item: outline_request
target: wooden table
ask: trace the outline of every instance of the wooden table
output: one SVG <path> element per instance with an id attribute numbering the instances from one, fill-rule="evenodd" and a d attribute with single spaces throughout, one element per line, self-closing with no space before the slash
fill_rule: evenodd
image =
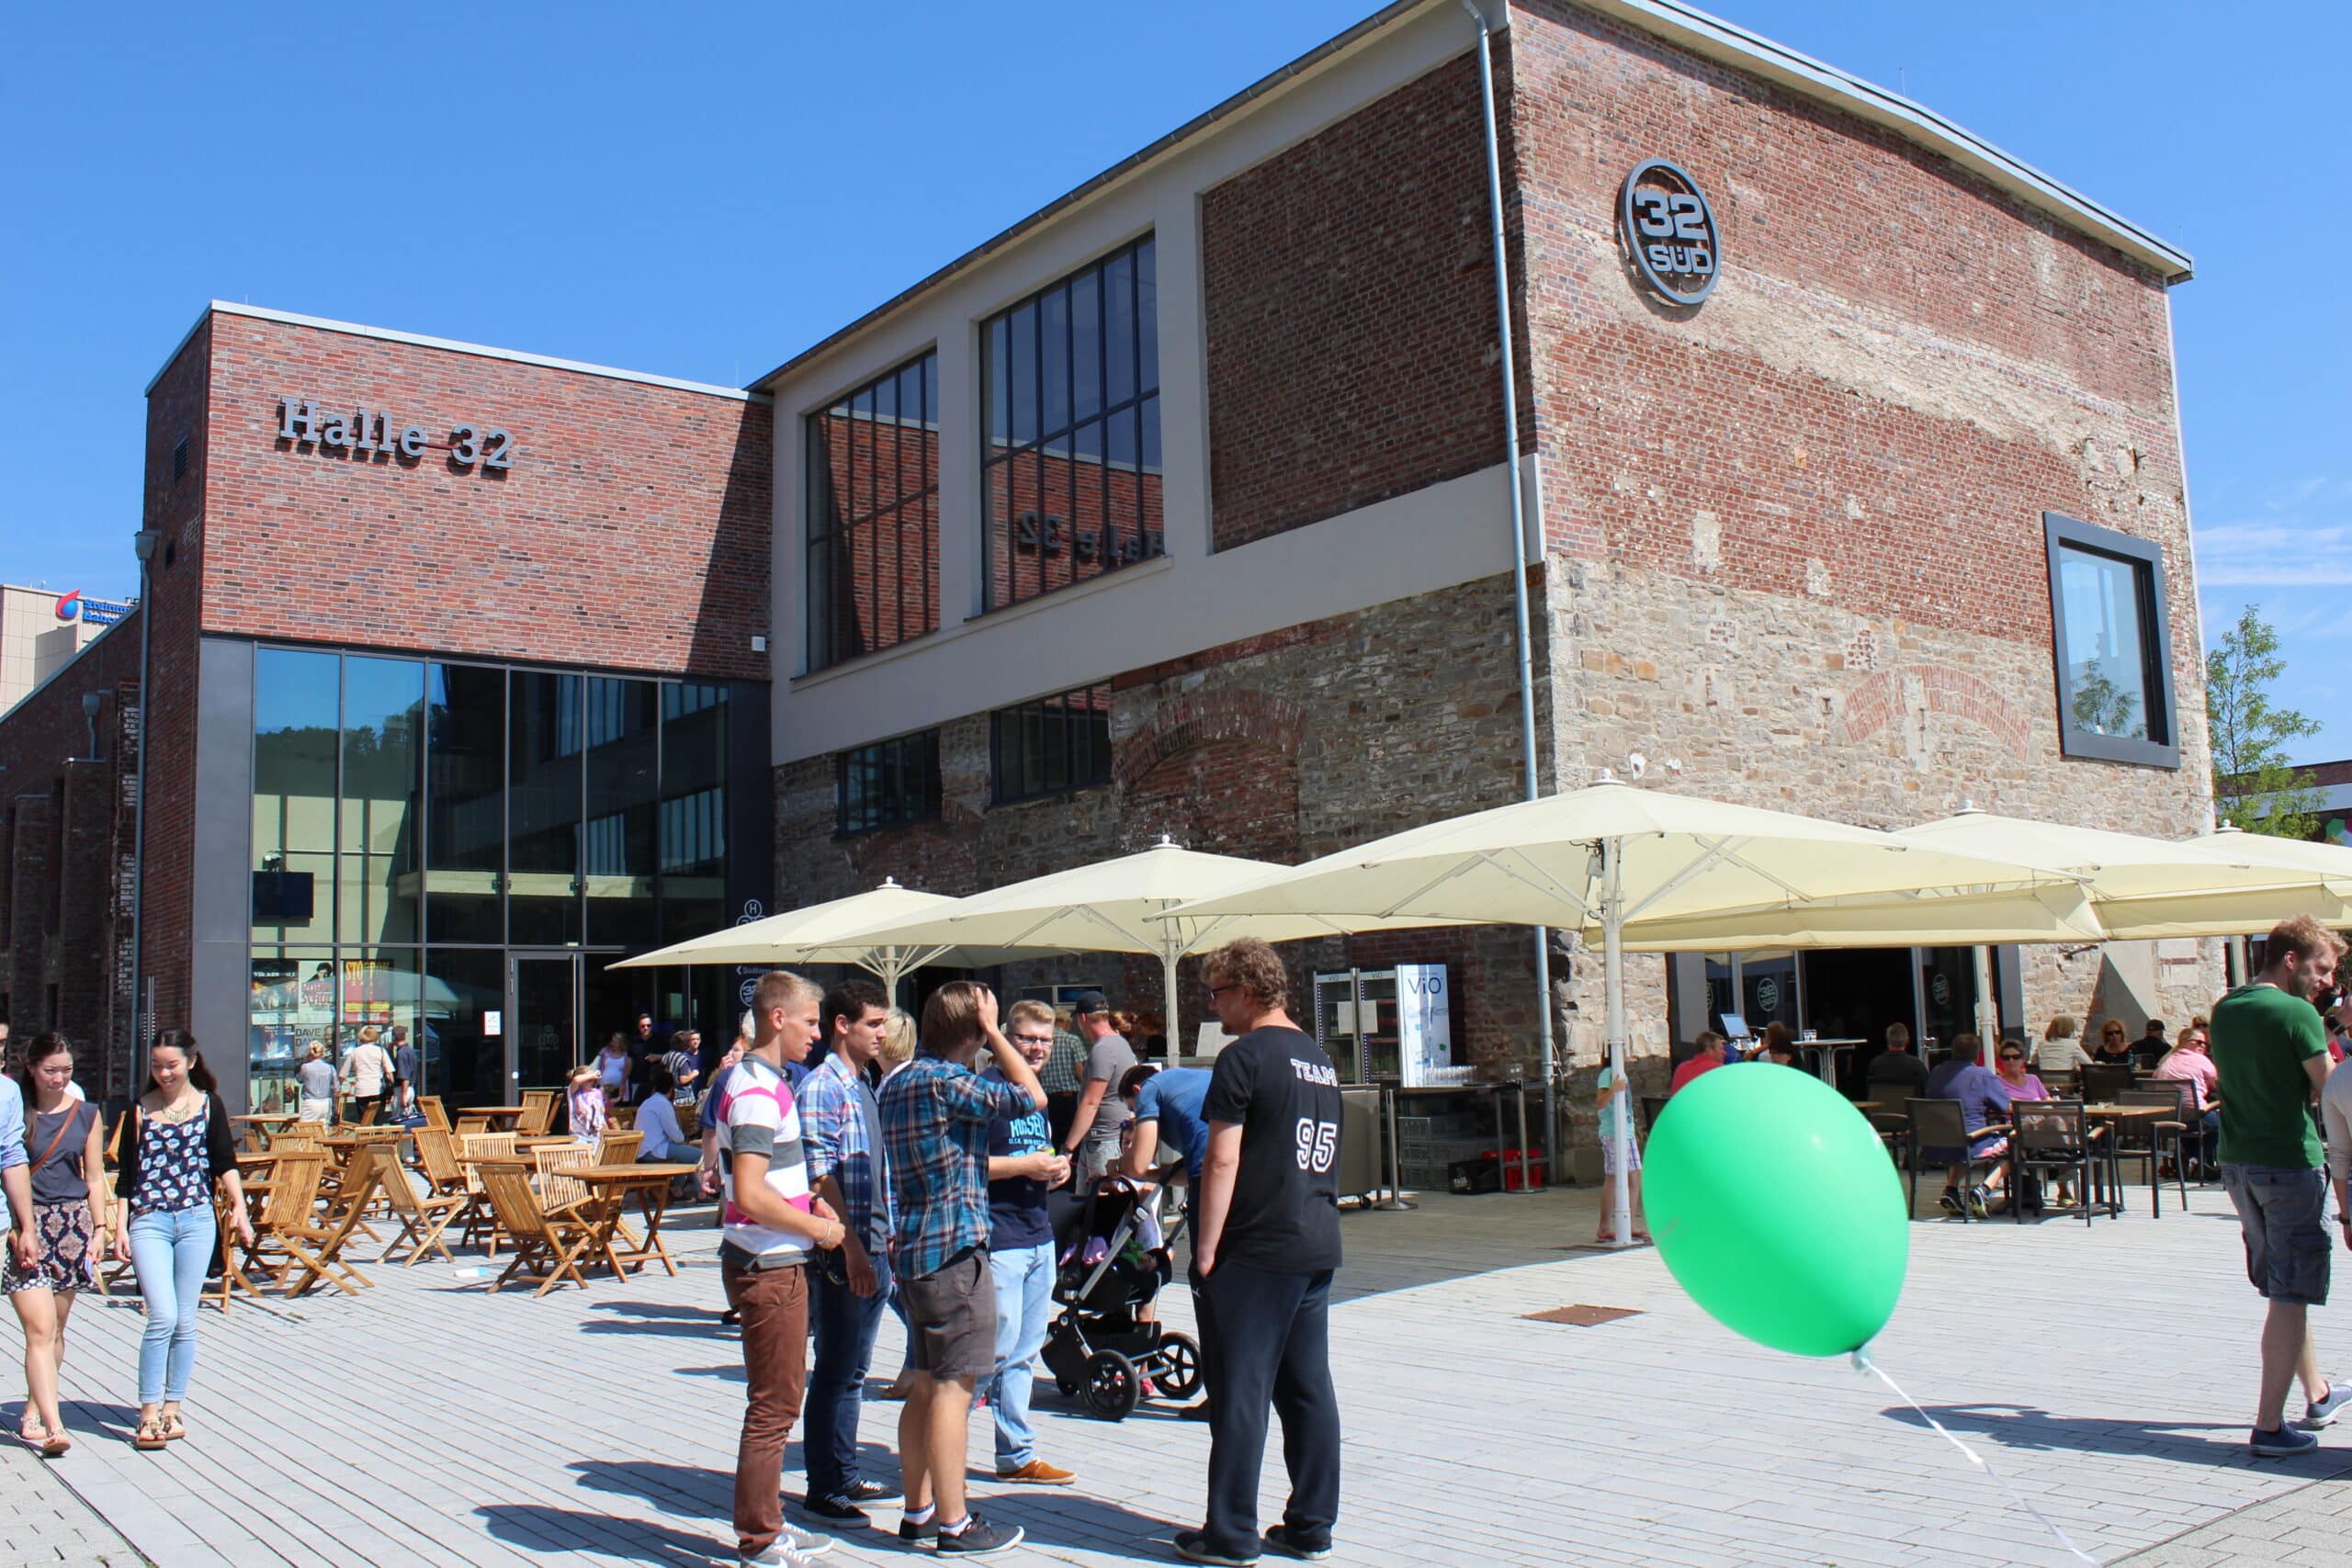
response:
<path id="1" fill-rule="evenodd" d="M 537 1148 L 586 1142 L 567 1134 L 519 1135 L 514 1140 L 514 1147 L 518 1153 L 526 1153 Z"/>
<path id="2" fill-rule="evenodd" d="M 585 1184 L 591 1196 L 583 1215 L 595 1237 L 595 1247 L 618 1277 L 627 1279 L 630 1264 L 640 1266 L 657 1258 L 673 1277 L 679 1270 L 659 1237 L 660 1224 L 666 1211 L 673 1179 L 694 1174 L 698 1167 L 684 1163 L 649 1162 L 627 1165 L 590 1166 L 562 1173 Z M 647 1227 L 641 1241 L 630 1235 L 622 1220 L 626 1199 L 635 1192 Z"/>
<path id="3" fill-rule="evenodd" d="M 258 1137 L 263 1145 L 284 1127 L 301 1120 L 297 1113 L 276 1112 L 242 1114 L 229 1118 L 233 1125 L 242 1125 L 247 1137 Z"/>

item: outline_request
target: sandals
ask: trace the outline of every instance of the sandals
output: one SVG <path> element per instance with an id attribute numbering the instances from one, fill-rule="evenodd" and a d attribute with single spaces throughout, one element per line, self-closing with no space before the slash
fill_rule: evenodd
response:
<path id="1" fill-rule="evenodd" d="M 72 1440 L 62 1431 L 51 1431 L 40 1443 L 39 1450 L 41 1458 L 51 1460 L 61 1458 L 72 1449 Z"/>
<path id="2" fill-rule="evenodd" d="M 132 1439 L 134 1449 L 149 1451 L 161 1450 L 166 1447 L 167 1440 L 164 1425 L 160 1419 L 149 1419 L 141 1423 Z"/>
<path id="3" fill-rule="evenodd" d="M 162 1417 L 163 1437 L 167 1440 L 180 1440 L 187 1436 L 186 1426 L 176 1412 Z"/>

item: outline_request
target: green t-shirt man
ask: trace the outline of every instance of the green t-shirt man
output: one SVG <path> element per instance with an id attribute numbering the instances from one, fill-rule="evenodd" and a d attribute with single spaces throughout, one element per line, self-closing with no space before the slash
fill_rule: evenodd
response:
<path id="1" fill-rule="evenodd" d="M 2322 1143 L 2311 1115 L 2312 1083 L 2304 1062 L 2326 1052 L 2324 1027 L 2313 1005 L 2274 986 L 2253 984 L 2231 991 L 2214 1009 L 2209 1028 L 2210 1054 L 2219 1070 L 2221 1111 L 2219 1157 L 2222 1163 L 2294 1169 L 2320 1168 L 2324 1157 Z"/>

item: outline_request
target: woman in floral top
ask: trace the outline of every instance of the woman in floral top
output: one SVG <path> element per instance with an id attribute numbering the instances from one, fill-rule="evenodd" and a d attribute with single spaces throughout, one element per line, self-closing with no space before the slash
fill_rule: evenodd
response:
<path id="1" fill-rule="evenodd" d="M 254 1237 L 237 1167 L 227 1111 L 190 1033 L 169 1029 L 159 1035 L 150 1052 L 150 1074 L 144 1091 L 120 1131 L 117 1194 L 127 1201 L 130 1219 L 115 1232 L 114 1257 L 135 1265 L 146 1317 L 139 1364 L 141 1412 L 134 1447 L 153 1450 L 187 1435 L 179 1410 L 193 1371 L 197 1316 L 205 1274 L 219 1236 L 211 1198 L 216 1185 L 223 1190 L 238 1242 L 251 1247 Z"/>

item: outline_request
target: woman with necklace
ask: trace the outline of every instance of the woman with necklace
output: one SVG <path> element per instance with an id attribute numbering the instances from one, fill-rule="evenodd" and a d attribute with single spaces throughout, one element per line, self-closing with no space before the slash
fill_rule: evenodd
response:
<path id="1" fill-rule="evenodd" d="M 134 1263 L 147 1315 L 139 1362 L 141 1412 L 133 1446 L 152 1451 L 187 1435 L 180 1410 L 194 1365 L 196 1322 L 205 1274 L 219 1234 L 211 1200 L 215 1184 L 222 1188 L 239 1243 L 250 1247 L 254 1237 L 237 1167 L 227 1111 L 191 1034 L 177 1029 L 162 1032 L 150 1050 L 150 1078 L 119 1136 L 118 1195 L 128 1201 L 129 1219 L 115 1233 L 115 1258 Z"/>
<path id="2" fill-rule="evenodd" d="M 19 1082 L 27 1106 L 26 1153 L 30 1164 L 36 1250 L 31 1268 L 20 1268 L 12 1250 L 6 1271 L 5 1288 L 24 1328 L 28 1395 L 18 1436 L 47 1458 L 59 1458 L 72 1447 L 57 1403 L 57 1378 L 63 1357 L 65 1326 L 77 1292 L 96 1286 L 94 1264 L 105 1229 L 104 1193 L 88 1179 L 103 1170 L 103 1148 L 96 1109 L 72 1091 L 73 1051 L 63 1036 L 47 1032 L 30 1042 Z"/>

